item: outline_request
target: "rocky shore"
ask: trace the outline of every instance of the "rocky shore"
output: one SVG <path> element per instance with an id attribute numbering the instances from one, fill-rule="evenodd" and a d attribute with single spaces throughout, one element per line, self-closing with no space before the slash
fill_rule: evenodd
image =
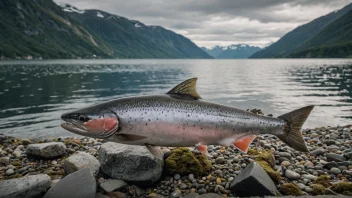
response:
<path id="1" fill-rule="evenodd" d="M 196 197 L 283 196 L 299 196 L 322 195 L 326 197 L 341 196 L 352 196 L 352 126 L 322 127 L 303 131 L 310 153 L 304 153 L 295 151 L 273 136 L 265 135 L 259 136 L 252 144 L 251 148 L 247 154 L 242 153 L 233 147 L 209 146 L 207 157 L 192 148 L 160 148 L 160 157 L 154 157 L 145 147 L 119 144 L 91 138 L 53 138 L 41 140 L 13 138 L 0 134 L 0 197 L 100 197 Z"/>

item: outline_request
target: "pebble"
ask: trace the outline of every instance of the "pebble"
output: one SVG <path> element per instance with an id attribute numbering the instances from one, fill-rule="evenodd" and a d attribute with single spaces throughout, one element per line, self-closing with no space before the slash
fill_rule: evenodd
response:
<path id="1" fill-rule="evenodd" d="M 318 177 L 313 175 L 307 174 L 307 175 L 303 175 L 303 178 L 310 179 L 308 180 L 313 180 L 313 181 Z"/>
<path id="2" fill-rule="evenodd" d="M 325 152 L 325 150 L 321 148 L 317 148 L 319 149 L 314 150 L 311 152 L 310 152 L 312 155 L 319 156 L 324 154 Z"/>
<path id="3" fill-rule="evenodd" d="M 302 191 L 306 186 L 304 184 L 300 183 L 298 183 L 297 185 Z"/>
<path id="4" fill-rule="evenodd" d="M 10 161 L 10 158 L 8 157 L 0 157 L 0 166 L 1 164 L 4 165 L 8 165 Z"/>
<path id="5" fill-rule="evenodd" d="M 284 161 L 280 163 L 282 164 L 281 165 L 286 167 L 291 165 L 292 164 L 288 161 Z"/>
<path id="6" fill-rule="evenodd" d="M 178 180 L 182 177 L 178 174 L 175 174 L 174 177 L 177 181 Z"/>
<path id="7" fill-rule="evenodd" d="M 9 169 L 4 173 L 9 176 L 9 175 L 13 175 L 15 173 L 13 169 Z"/>
<path id="8" fill-rule="evenodd" d="M 338 168 L 334 167 L 330 169 L 330 172 L 336 175 L 341 173 L 341 170 Z"/>
<path id="9" fill-rule="evenodd" d="M 326 128 L 321 129 L 312 129 L 308 132 L 303 131 L 309 149 L 312 150 L 309 154 L 295 151 L 275 137 L 262 135 L 258 137 L 259 147 L 254 149 L 262 150 L 266 148 L 273 150 L 276 160 L 274 169 L 280 173 L 283 178 L 275 186 L 280 190 L 283 183 L 291 182 L 296 184 L 307 195 L 312 193 L 312 189 L 309 187 L 316 178 L 321 175 L 330 175 L 332 184 L 341 180 L 352 181 L 352 163 L 348 161 L 352 156 L 351 142 L 352 134 L 348 133 L 341 134 L 343 127 L 338 128 L 334 127 Z M 236 195 L 230 192 L 231 184 L 242 170 L 251 162 L 255 160 L 255 156 L 246 155 L 231 147 L 226 148 L 221 146 L 209 146 L 208 150 L 210 154 L 206 157 L 211 160 L 213 167 L 212 171 L 208 175 L 198 176 L 191 174 L 182 177 L 178 174 L 172 175 L 164 175 L 155 185 L 152 189 L 144 188 L 144 194 L 139 197 L 145 197 L 154 192 L 155 196 L 174 197 L 183 197 L 191 193 L 205 194 L 218 192 L 216 193 L 229 197 L 233 197 Z M 53 159 L 38 159 L 28 160 L 24 152 L 29 145 L 38 143 L 38 140 L 31 140 L 30 143 L 23 139 L 16 142 L 22 142 L 23 145 L 5 143 L 0 150 L 0 180 L 27 174 L 52 173 L 50 176 L 60 179 L 64 176 L 58 172 L 63 171 L 63 165 L 64 159 L 60 156 Z M 105 141 L 88 138 L 77 139 L 74 144 L 74 139 L 59 138 L 53 142 L 60 141 L 65 142 L 70 139 L 73 144 L 66 144 L 66 153 L 63 157 L 67 158 L 77 151 L 83 151 L 91 154 L 96 158 L 100 146 Z M 165 147 L 160 149 L 164 154 L 164 160 L 166 153 L 170 153 L 174 149 Z M 101 183 L 109 179 L 99 174 L 97 182 Z M 327 138 L 332 139 L 336 144 L 327 145 Z M 129 195 L 128 190 L 133 185 L 128 185 L 125 190 L 127 190 L 125 196 Z M 11 170 L 15 173 L 8 175 Z"/>
<path id="10" fill-rule="evenodd" d="M 223 157 L 217 157 L 215 161 L 217 164 L 223 164 L 225 162 L 225 158 Z"/>
<path id="11" fill-rule="evenodd" d="M 188 179 L 189 177 L 189 180 L 193 181 L 194 179 L 194 175 L 193 174 L 189 174 Z"/>
<path id="12" fill-rule="evenodd" d="M 277 154 L 281 157 L 284 157 L 289 159 L 291 156 L 291 154 L 287 152 L 280 152 Z"/>
<path id="13" fill-rule="evenodd" d="M 326 156 L 327 160 L 331 162 L 332 161 L 339 162 L 346 161 L 346 157 L 345 159 L 343 156 L 333 153 L 328 153 Z"/>
<path id="14" fill-rule="evenodd" d="M 296 180 L 300 178 L 300 174 L 294 171 L 288 169 L 285 171 L 285 175 L 288 179 L 292 180 Z"/>

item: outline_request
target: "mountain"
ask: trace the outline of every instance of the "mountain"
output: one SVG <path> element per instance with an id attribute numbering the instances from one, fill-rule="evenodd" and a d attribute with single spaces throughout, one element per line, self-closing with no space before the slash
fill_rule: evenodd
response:
<path id="1" fill-rule="evenodd" d="M 335 21 L 330 24 L 317 35 L 313 38 L 307 42 L 295 52 L 289 55 L 288 57 L 299 58 L 317 58 L 324 57 L 339 58 L 343 58 L 347 57 L 352 58 L 352 10 L 351 10 Z"/>
<path id="2" fill-rule="evenodd" d="M 253 46 L 250 46 L 246 44 L 235 44 L 237 45 L 223 46 L 216 46 L 212 48 L 208 49 L 204 47 L 201 48 L 207 53 L 213 57 L 217 59 L 242 59 L 247 58 L 256 52 L 260 50 L 261 50 L 261 48 Z"/>
<path id="3" fill-rule="evenodd" d="M 90 58 L 94 57 L 103 58 L 212 58 L 190 40 L 181 35 L 175 33 L 160 26 L 147 26 L 140 22 L 132 20 L 98 10 L 81 10 L 69 5 L 58 5 L 51 0 L 0 0 L 0 55 L 11 58 L 28 56 L 48 58 Z"/>
<path id="4" fill-rule="evenodd" d="M 139 21 L 129 20 L 125 18 L 97 10 L 87 10 L 83 13 L 77 12 L 68 12 L 69 16 L 77 21 L 85 27 L 95 37 L 101 38 L 111 51 L 112 56 L 121 56 L 127 58 L 212 58 L 205 53 L 190 40 L 180 35 L 159 26 L 147 26 Z"/>
<path id="5" fill-rule="evenodd" d="M 352 3 L 339 10 L 331 13 L 316 19 L 293 30 L 285 35 L 279 40 L 268 47 L 253 54 L 250 58 L 275 58 L 286 57 L 298 50 L 302 50 L 302 46 L 309 41 L 315 37 L 327 27 L 327 26 L 341 17 L 351 10 L 352 10 Z"/>

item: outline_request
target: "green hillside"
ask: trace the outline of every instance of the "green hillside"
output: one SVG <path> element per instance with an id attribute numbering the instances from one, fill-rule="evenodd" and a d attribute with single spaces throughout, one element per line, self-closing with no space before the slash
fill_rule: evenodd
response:
<path id="1" fill-rule="evenodd" d="M 305 43 L 300 49 L 293 53 L 288 56 L 290 57 L 298 58 L 303 57 L 317 58 L 324 57 L 339 58 L 352 57 L 352 10 L 347 13 L 329 25 L 316 36 L 312 39 Z"/>
<path id="2" fill-rule="evenodd" d="M 68 5 L 60 7 L 51 0 L 0 0 L 0 56 L 11 58 L 30 56 L 47 58 L 90 58 L 94 57 L 103 58 L 212 58 L 204 52 L 188 39 L 171 31 L 165 29 L 161 27 L 147 26 L 139 22 L 136 26 L 137 22 L 96 10 L 80 11 L 78 9 Z M 103 18 L 96 15 L 98 12 L 107 17 Z"/>
<path id="3" fill-rule="evenodd" d="M 297 50 L 302 50 L 305 48 L 301 47 L 314 38 L 321 32 L 330 24 L 344 15 L 352 9 L 352 4 L 349 4 L 340 10 L 326 15 L 318 18 L 293 30 L 285 35 L 279 40 L 268 47 L 264 49 L 259 51 L 251 56 L 250 58 L 277 58 L 291 56 L 292 53 L 297 52 Z"/>

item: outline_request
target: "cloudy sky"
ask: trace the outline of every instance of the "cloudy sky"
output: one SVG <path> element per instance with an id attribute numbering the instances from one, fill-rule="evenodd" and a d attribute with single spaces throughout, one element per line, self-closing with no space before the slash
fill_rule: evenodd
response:
<path id="1" fill-rule="evenodd" d="M 352 2 L 352 0 L 98 0 L 57 0 L 58 2 L 71 4 L 81 9 L 98 9 L 122 16 L 132 19 L 138 20 L 148 25 L 159 25 L 188 37 L 199 46 L 211 47 L 217 45 L 227 45 L 241 43 L 245 43 L 262 47 L 276 41 L 286 33 L 298 26 L 308 22 L 318 17 L 339 9 Z"/>

